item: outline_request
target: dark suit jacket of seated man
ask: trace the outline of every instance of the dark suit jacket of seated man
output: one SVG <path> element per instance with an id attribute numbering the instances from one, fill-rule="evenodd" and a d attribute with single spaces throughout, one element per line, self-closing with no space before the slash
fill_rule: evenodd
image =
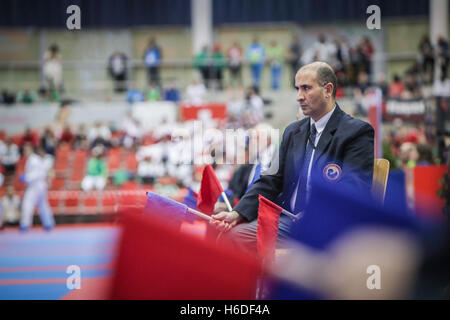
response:
<path id="1" fill-rule="evenodd" d="M 320 92 L 308 94 L 308 87 L 313 79 L 310 71 L 316 72 L 320 67 L 333 71 L 326 63 L 316 62 L 301 68 L 296 77 L 296 85 L 300 91 L 297 99 L 305 115 L 311 116 L 292 123 L 285 129 L 279 150 L 277 171 L 272 174 L 262 174 L 234 208 L 233 212 L 239 219 L 221 219 L 221 215 L 230 217 L 233 213 L 218 213 L 219 219 L 213 222 L 219 230 L 229 231 L 223 236 L 224 240 L 235 242 L 237 246 L 256 252 L 256 233 L 258 209 L 258 194 L 263 196 L 291 212 L 295 209 L 291 207 L 293 197 L 297 194 L 302 165 L 305 161 L 305 150 L 308 144 L 312 122 L 311 118 L 316 117 L 316 123 L 323 117 L 328 117 L 325 127 L 316 141 L 309 177 L 322 177 L 327 180 L 326 169 L 331 166 L 338 169 L 339 180 L 335 182 L 337 187 L 342 184 L 349 185 L 360 190 L 371 190 L 374 160 L 374 131 L 371 125 L 361 120 L 354 118 L 342 111 L 335 102 L 335 76 L 331 82 L 334 86 L 326 87 L 325 81 L 316 83 L 326 91 L 322 96 Z M 291 220 L 286 214 L 280 214 L 279 239 L 283 240 L 288 237 Z M 314 109 L 317 104 L 321 102 L 322 98 L 327 102 L 328 106 L 322 111 L 322 115 L 318 118 Z M 308 78 L 297 77 L 305 67 L 310 74 Z M 321 90 L 316 86 L 313 90 Z M 319 106 L 318 109 L 326 107 Z"/>

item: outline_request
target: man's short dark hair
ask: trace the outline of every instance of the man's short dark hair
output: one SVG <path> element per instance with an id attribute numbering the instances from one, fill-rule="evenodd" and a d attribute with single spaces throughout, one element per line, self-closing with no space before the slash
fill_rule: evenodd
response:
<path id="1" fill-rule="evenodd" d="M 317 78 L 319 85 L 323 86 L 327 84 L 328 83 L 332 83 L 333 85 L 333 90 L 332 95 L 334 99 L 336 98 L 337 86 L 337 78 L 333 70 L 329 67 L 325 66 L 322 66 L 317 69 Z"/>

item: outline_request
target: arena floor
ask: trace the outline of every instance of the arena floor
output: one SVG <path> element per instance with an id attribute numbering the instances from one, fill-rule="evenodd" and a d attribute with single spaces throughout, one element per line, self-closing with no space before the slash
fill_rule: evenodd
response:
<path id="1" fill-rule="evenodd" d="M 40 227 L 35 227 L 26 233 L 19 233 L 18 228 L 10 228 L 3 231 L 0 235 L 0 299 L 105 299 L 108 291 L 107 287 L 110 282 L 112 271 L 112 264 L 117 252 L 117 241 L 120 231 L 118 227 L 108 224 L 86 224 L 84 225 L 68 225 L 58 226 L 50 232 L 46 232 Z M 81 290 L 70 290 L 66 285 L 67 278 L 71 275 L 65 272 L 70 265 L 78 265 L 81 269 Z"/>
<path id="2" fill-rule="evenodd" d="M 57 225 L 50 233 L 45 231 L 39 226 L 33 227 L 26 233 L 20 233 L 17 228 L 7 228 L 0 232 L 0 300 L 26 300 L 89 299 L 108 299 L 113 274 L 114 260 L 118 253 L 119 248 L 120 226 L 106 223 L 97 223 L 95 224 Z M 78 265 L 81 270 L 81 288 L 77 290 L 72 290 L 67 287 L 66 282 L 71 273 L 66 273 L 69 265 Z M 181 231 L 199 236 L 203 236 L 205 231 L 205 225 L 197 222 L 193 224 L 183 223 Z"/>

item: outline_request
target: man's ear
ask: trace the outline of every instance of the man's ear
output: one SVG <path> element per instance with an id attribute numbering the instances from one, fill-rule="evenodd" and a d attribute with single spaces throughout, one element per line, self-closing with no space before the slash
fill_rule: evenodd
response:
<path id="1" fill-rule="evenodd" d="M 332 83 L 328 83 L 324 86 L 327 96 L 331 97 L 333 92 L 334 87 Z"/>

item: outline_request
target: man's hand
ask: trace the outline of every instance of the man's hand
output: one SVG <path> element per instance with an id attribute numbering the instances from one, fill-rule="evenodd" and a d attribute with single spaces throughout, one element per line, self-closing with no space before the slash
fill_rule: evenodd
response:
<path id="1" fill-rule="evenodd" d="M 216 227 L 216 229 L 222 232 L 226 232 L 243 220 L 243 218 L 238 212 L 234 211 L 229 212 L 227 211 L 223 211 L 211 216 L 210 224 Z"/>
<path id="2" fill-rule="evenodd" d="M 227 207 L 225 203 L 223 202 L 218 202 L 220 201 L 216 202 L 215 206 L 214 207 L 214 214 L 220 213 L 220 212 L 228 210 L 227 209 Z"/>

